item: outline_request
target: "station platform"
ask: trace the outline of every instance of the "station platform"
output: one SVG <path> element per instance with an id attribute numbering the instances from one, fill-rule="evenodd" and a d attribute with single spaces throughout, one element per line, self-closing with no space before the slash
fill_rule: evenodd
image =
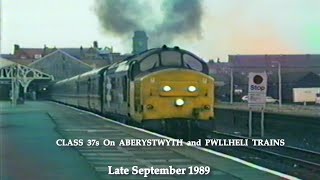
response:
<path id="1" fill-rule="evenodd" d="M 0 175 L 0 180 L 31 179 L 142 179 L 144 176 L 131 174 L 118 176 L 107 174 L 108 166 L 113 166 L 113 168 L 138 166 L 142 168 L 158 168 L 171 166 L 176 168 L 180 168 L 192 166 L 210 166 L 211 172 L 209 175 L 196 176 L 194 175 L 183 176 L 173 175 L 151 175 L 147 179 L 260 179 L 295 179 L 295 177 L 290 176 L 277 172 L 213 151 L 199 147 L 185 146 L 178 147 L 170 146 L 144 147 L 105 146 L 101 145 L 102 140 L 108 139 L 117 142 L 124 139 L 171 139 L 142 129 L 121 124 L 95 114 L 52 102 L 37 102 L 33 101 L 18 105 L 14 107 L 8 102 L 0 102 L 0 142 L 1 146 L 0 157 L 1 168 Z M 57 139 L 82 139 L 86 142 L 91 139 L 98 140 L 101 144 L 98 146 L 94 146 L 60 147 L 55 144 Z"/>
<path id="2" fill-rule="evenodd" d="M 318 152 L 320 152 L 320 148 L 318 144 L 320 143 L 320 133 L 319 129 L 320 125 L 320 106 L 311 105 L 307 106 L 299 105 L 289 105 L 283 104 L 280 109 L 277 104 L 267 104 L 266 107 L 264 119 L 264 137 L 274 139 L 284 139 L 287 145 Z M 248 122 L 249 116 L 248 110 L 249 111 L 247 103 L 235 102 L 231 104 L 227 102 L 220 102 L 216 104 L 215 114 L 216 126 L 216 130 L 221 132 L 249 137 L 249 131 Z M 252 137 L 261 138 L 261 113 L 257 111 L 253 111 L 252 118 Z"/>
<path id="3" fill-rule="evenodd" d="M 27 102 L 24 104 L 13 107 L 10 102 L 0 102 L 0 170 L 0 179 L 3 180 L 36 179 L 81 179 L 85 180 L 90 179 L 97 179 L 98 177 L 93 170 L 87 163 L 85 159 L 78 154 L 73 148 L 59 148 L 54 142 L 62 136 L 55 131 L 56 126 L 47 114 L 53 107 L 49 104 L 41 102 Z"/>
<path id="4" fill-rule="evenodd" d="M 267 102 L 266 106 L 265 113 L 277 114 L 284 115 L 298 116 L 309 117 L 313 117 L 320 118 L 320 106 L 314 105 L 302 106 L 304 105 L 298 105 L 282 104 L 281 108 L 280 109 L 278 104 L 268 104 Z M 243 102 L 235 102 L 231 104 L 228 102 L 218 102 L 215 106 L 216 108 L 221 109 L 227 109 L 236 110 L 249 111 L 248 104 Z"/>

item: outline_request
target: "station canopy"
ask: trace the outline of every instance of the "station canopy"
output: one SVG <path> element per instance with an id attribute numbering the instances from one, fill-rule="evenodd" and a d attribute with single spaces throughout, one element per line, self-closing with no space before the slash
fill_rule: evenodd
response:
<path id="1" fill-rule="evenodd" d="M 0 56 L 0 81 L 10 81 L 15 80 L 19 82 L 25 89 L 27 88 L 31 81 L 36 80 L 54 80 L 53 76 L 42 72 L 36 69 L 31 68 L 2 58 Z"/>

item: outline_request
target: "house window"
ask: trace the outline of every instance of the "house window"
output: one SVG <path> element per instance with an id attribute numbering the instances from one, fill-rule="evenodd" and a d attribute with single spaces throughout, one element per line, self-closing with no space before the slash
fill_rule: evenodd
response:
<path id="1" fill-rule="evenodd" d="M 40 54 L 35 54 L 34 57 L 36 59 L 38 59 L 42 57 L 42 55 Z"/>

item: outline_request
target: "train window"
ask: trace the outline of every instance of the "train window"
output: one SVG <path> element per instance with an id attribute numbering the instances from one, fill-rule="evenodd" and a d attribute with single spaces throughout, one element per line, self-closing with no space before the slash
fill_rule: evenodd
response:
<path id="1" fill-rule="evenodd" d="M 111 89 L 115 89 L 116 87 L 116 78 L 112 77 L 114 78 L 111 78 Z"/>
<path id="2" fill-rule="evenodd" d="M 158 67 L 159 65 L 159 56 L 158 54 L 154 54 L 144 59 L 140 64 L 140 70 L 142 71 L 146 71 L 155 67 Z"/>
<path id="3" fill-rule="evenodd" d="M 163 66 L 181 66 L 181 56 L 180 52 L 172 51 L 165 51 L 161 53 L 161 62 Z"/>
<path id="4" fill-rule="evenodd" d="M 81 82 L 80 80 L 80 91 L 81 93 L 79 94 L 86 94 L 87 90 L 87 82 L 86 82 L 82 80 Z"/>
<path id="5" fill-rule="evenodd" d="M 117 87 L 121 87 L 122 85 L 122 78 L 117 78 Z"/>
<path id="6" fill-rule="evenodd" d="M 183 57 L 184 62 L 184 66 L 189 68 L 192 69 L 199 71 L 202 71 L 203 70 L 203 66 L 201 62 L 199 60 L 188 54 L 184 54 Z"/>
<path id="7" fill-rule="evenodd" d="M 88 85 L 87 88 L 87 93 L 90 94 L 91 90 L 91 83 L 90 79 L 88 79 L 87 84 Z"/>
<path id="8" fill-rule="evenodd" d="M 91 78 L 92 88 L 91 94 L 92 92 L 92 94 L 96 94 L 96 80 L 94 77 L 92 80 Z"/>
<path id="9" fill-rule="evenodd" d="M 127 102 L 127 87 L 128 89 L 127 84 L 127 76 L 124 76 L 122 80 L 122 84 L 123 96 L 123 101 Z"/>
<path id="10" fill-rule="evenodd" d="M 117 89 L 116 78 L 114 77 L 112 78 L 111 79 L 111 102 L 116 102 L 117 101 L 116 97 L 117 99 L 116 94 L 117 92 L 116 87 Z"/>
<path id="11" fill-rule="evenodd" d="M 79 83 L 80 82 L 76 81 L 76 94 L 79 94 Z"/>

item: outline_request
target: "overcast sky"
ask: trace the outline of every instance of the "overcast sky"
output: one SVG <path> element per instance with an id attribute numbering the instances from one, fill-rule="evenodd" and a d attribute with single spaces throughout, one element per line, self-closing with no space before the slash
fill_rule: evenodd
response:
<path id="1" fill-rule="evenodd" d="M 178 45 L 193 52 L 203 58 L 208 59 L 220 57 L 223 60 L 227 60 L 227 54 L 320 54 L 320 0 L 261 0 L 257 1 L 249 0 L 204 0 L 202 4 L 204 12 L 201 24 L 201 38 L 190 40 L 186 37 L 177 39 L 170 45 Z M 22 47 L 29 47 L 42 48 L 45 44 L 49 47 L 80 47 L 81 45 L 85 47 L 91 46 L 93 41 L 97 40 L 100 46 L 113 46 L 115 51 L 123 53 L 131 52 L 131 40 L 119 37 L 106 33 L 102 28 L 94 11 L 95 0 L 2 0 L 2 40 L 1 45 L 2 49 L 2 53 L 13 53 L 13 44 L 18 44 Z"/>

